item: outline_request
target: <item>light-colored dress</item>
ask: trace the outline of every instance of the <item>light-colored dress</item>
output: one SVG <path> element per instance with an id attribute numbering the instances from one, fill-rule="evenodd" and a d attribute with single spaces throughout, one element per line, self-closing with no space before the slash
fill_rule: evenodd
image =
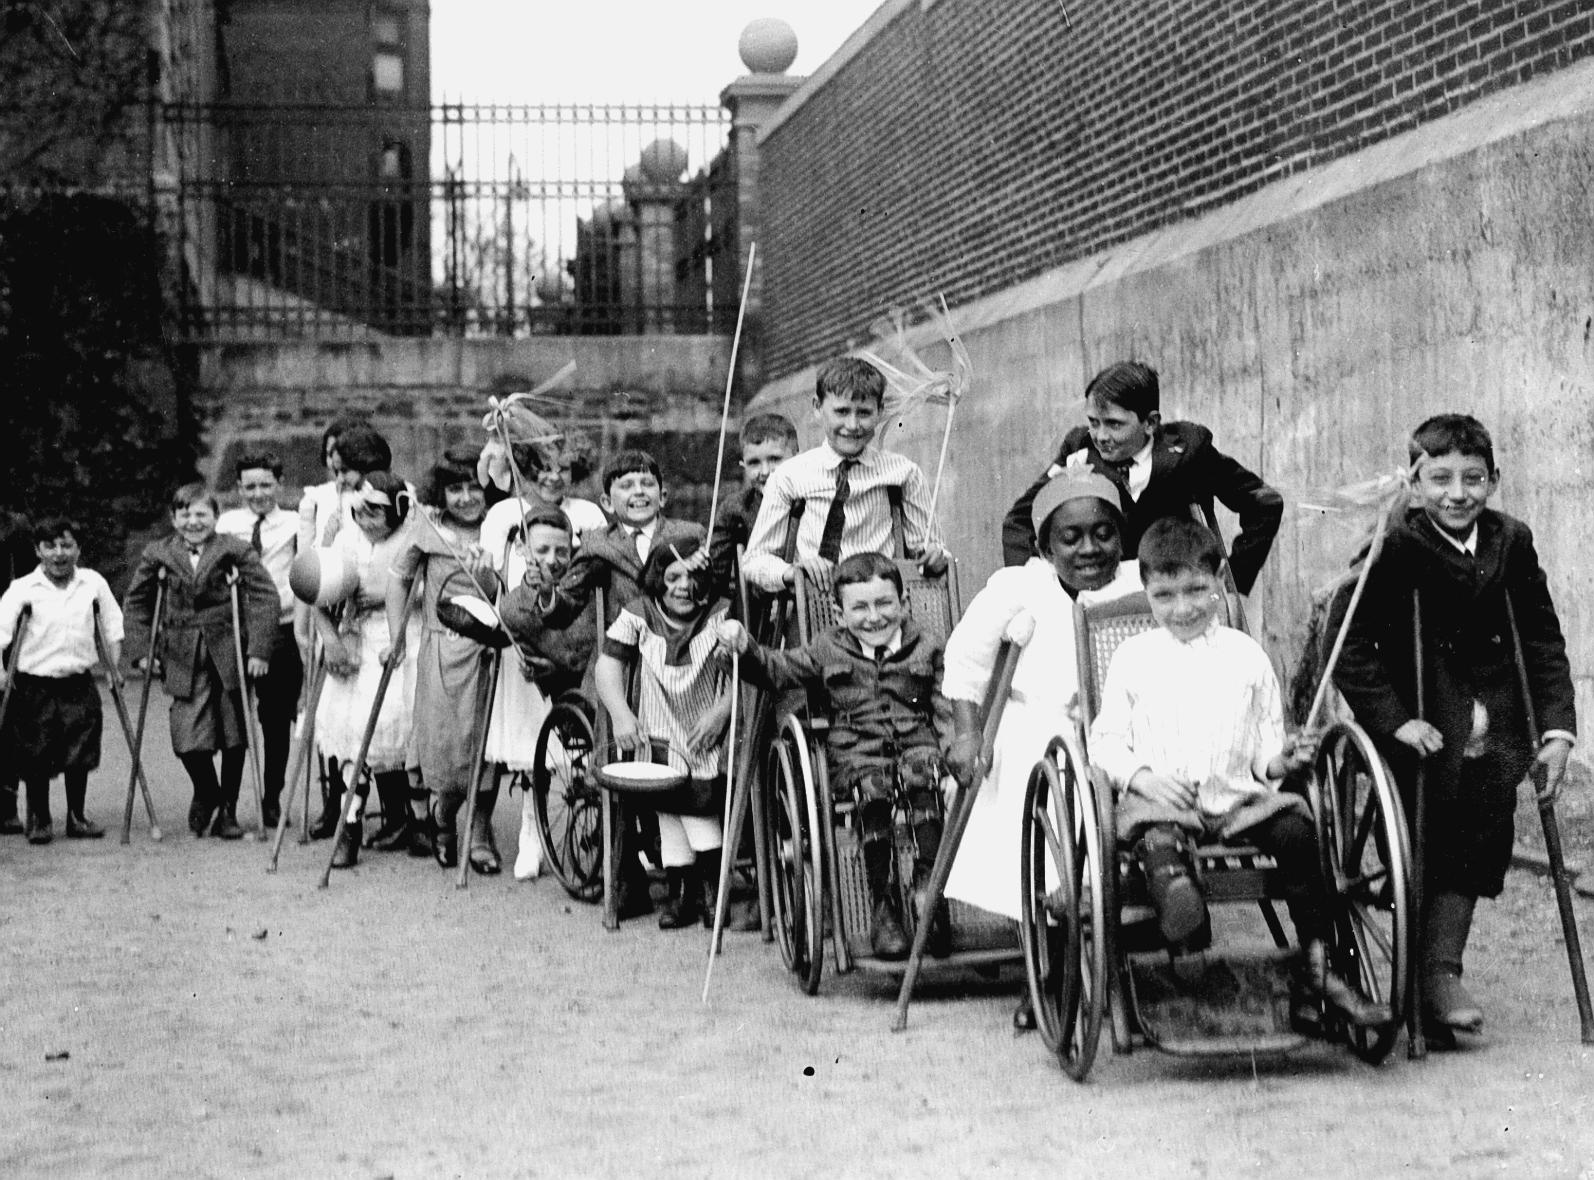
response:
<path id="1" fill-rule="evenodd" d="M 338 635 L 358 658 L 358 671 L 350 677 L 328 676 L 315 714 L 316 740 L 322 751 L 341 762 L 356 758 L 381 675 L 380 652 L 391 644 L 384 605 L 392 570 L 411 540 L 404 526 L 383 541 L 374 543 L 357 527 L 341 529 L 335 542 L 360 575 L 357 598 L 345 607 Z M 408 764 L 414 693 L 421 636 L 418 613 L 411 611 L 404 658 L 392 674 L 366 758 L 372 771 L 400 769 Z"/>
<path id="2" fill-rule="evenodd" d="M 1009 623 L 1022 612 L 1034 619 L 1034 631 L 1016 665 L 1011 694 L 997 731 L 990 773 L 979 790 L 947 884 L 947 896 L 1017 920 L 1020 913 L 1020 845 L 1023 802 L 1029 774 L 1053 736 L 1073 732 L 1069 709 L 1078 692 L 1073 602 L 1048 560 L 1033 556 L 1024 566 L 999 569 L 970 604 L 946 644 L 942 693 L 950 699 L 981 703 L 995 670 L 1000 646 Z M 1080 592 L 1083 602 L 1110 600 L 1141 589 L 1136 562 L 1122 562 L 1113 582 L 1101 590 Z"/>

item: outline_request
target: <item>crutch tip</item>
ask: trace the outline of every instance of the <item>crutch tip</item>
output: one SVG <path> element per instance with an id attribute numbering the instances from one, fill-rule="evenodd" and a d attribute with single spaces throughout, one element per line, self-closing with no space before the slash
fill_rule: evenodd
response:
<path id="1" fill-rule="evenodd" d="M 160 842 L 163 838 L 163 831 L 158 827 L 150 827 L 150 834 L 152 841 Z"/>

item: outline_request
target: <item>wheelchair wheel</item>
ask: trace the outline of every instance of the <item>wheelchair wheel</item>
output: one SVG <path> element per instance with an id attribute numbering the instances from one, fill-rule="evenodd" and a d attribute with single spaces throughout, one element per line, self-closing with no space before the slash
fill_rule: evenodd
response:
<path id="1" fill-rule="evenodd" d="M 1411 856 L 1408 830 L 1398 793 L 1382 760 L 1367 734 L 1354 723 L 1340 723 L 1325 734 L 1315 771 L 1317 833 L 1332 914 L 1330 960 L 1343 977 L 1358 981 L 1369 998 L 1387 1003 L 1394 1018 L 1385 1029 L 1345 1029 L 1351 1050 L 1368 1062 L 1379 1063 L 1393 1047 L 1405 1018 L 1413 959 L 1413 914 L 1411 908 Z"/>
<path id="2" fill-rule="evenodd" d="M 770 748 L 764 781 L 770 794 L 765 808 L 772 875 L 772 919 L 782 958 L 806 994 L 816 994 L 823 970 L 823 878 L 820 845 L 814 837 L 812 806 L 814 776 L 805 734 L 795 719 L 787 718 Z"/>
<path id="3" fill-rule="evenodd" d="M 1021 942 L 1030 994 L 1042 1040 L 1072 1078 L 1083 1082 L 1094 1062 L 1108 999 L 1107 861 L 1096 795 L 1087 767 L 1067 742 L 1055 737 L 1042 760 L 1032 769 L 1026 793 L 1021 828 Z"/>
<path id="4" fill-rule="evenodd" d="M 545 863 L 570 895 L 586 902 L 601 898 L 603 850 L 600 795 L 593 778 L 594 736 L 592 726 L 584 710 L 575 704 L 563 701 L 554 703 L 537 736 L 531 784 L 539 833 L 543 844 Z"/>

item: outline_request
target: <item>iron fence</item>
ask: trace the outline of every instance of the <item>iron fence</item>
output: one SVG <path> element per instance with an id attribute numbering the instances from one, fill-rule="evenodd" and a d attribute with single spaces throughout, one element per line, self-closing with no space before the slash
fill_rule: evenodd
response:
<path id="1" fill-rule="evenodd" d="M 191 334 L 218 338 L 381 334 L 476 335 L 697 333 L 730 330 L 736 300 L 735 183 L 727 154 L 728 120 L 721 108 L 705 106 L 514 106 L 448 103 L 422 108 L 315 105 L 172 105 L 161 112 L 173 142 L 183 146 L 167 195 L 187 272 L 185 322 Z"/>

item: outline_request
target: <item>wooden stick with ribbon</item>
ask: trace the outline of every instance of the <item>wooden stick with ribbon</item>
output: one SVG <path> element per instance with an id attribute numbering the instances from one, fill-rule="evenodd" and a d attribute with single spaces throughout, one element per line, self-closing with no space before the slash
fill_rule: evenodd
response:
<path id="1" fill-rule="evenodd" d="M 737 370 L 737 359 L 747 303 L 756 257 L 756 243 L 750 243 L 747 262 L 729 360 L 722 407 L 722 411 L 710 505 L 707 535 L 712 539 L 718 506 L 722 472 L 730 412 L 731 396 Z"/>

